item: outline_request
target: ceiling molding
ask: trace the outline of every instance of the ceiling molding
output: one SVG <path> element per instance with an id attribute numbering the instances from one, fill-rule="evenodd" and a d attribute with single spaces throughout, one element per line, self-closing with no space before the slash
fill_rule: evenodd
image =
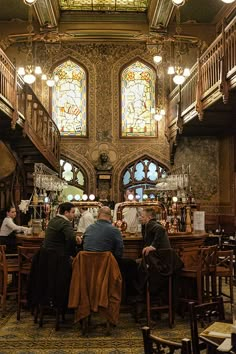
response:
<path id="1" fill-rule="evenodd" d="M 149 27 L 158 29 L 159 28 L 166 28 L 169 24 L 172 14 L 174 10 L 174 6 L 170 0 L 152 0 L 149 6 L 148 13 Z"/>
<path id="2" fill-rule="evenodd" d="M 34 7 L 40 26 L 45 26 L 46 23 L 50 26 L 54 27 L 58 26 L 58 23 L 60 15 L 60 11 L 59 7 L 58 2 L 57 0 L 40 0 L 42 1 L 37 1 Z"/>

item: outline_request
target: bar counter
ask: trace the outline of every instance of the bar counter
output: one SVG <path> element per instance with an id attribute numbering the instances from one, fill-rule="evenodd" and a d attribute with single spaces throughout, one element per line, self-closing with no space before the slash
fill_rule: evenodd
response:
<path id="1" fill-rule="evenodd" d="M 169 237 L 171 245 L 176 251 L 180 257 L 181 257 L 185 249 L 189 247 L 198 247 L 203 245 L 205 240 L 208 236 L 208 234 L 203 232 L 201 233 L 185 233 L 169 234 Z M 124 249 L 124 257 L 135 259 L 140 257 L 143 246 L 143 239 L 141 234 L 134 234 L 132 235 L 127 233 L 123 233 Z"/>
<path id="2" fill-rule="evenodd" d="M 176 234 L 170 234 L 169 237 L 171 245 L 176 250 L 180 257 L 181 257 L 185 249 L 189 247 L 198 247 L 203 245 L 205 240 L 209 235 L 206 233 L 180 233 Z M 143 239 L 141 234 L 133 234 L 123 233 L 124 249 L 124 257 L 135 259 L 140 258 L 143 246 Z M 44 239 L 44 233 L 39 234 L 41 235 L 36 236 L 32 235 L 18 234 L 16 235 L 18 245 L 29 246 L 41 246 Z"/>

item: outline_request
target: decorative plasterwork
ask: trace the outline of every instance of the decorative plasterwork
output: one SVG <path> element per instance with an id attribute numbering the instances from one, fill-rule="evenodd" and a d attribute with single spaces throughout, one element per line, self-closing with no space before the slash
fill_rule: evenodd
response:
<path id="1" fill-rule="evenodd" d="M 41 1 L 37 1 L 34 7 L 40 26 L 47 26 L 49 29 L 58 25 L 59 15 L 60 15 L 59 11 L 60 11 L 57 0 L 39 0 Z"/>
<path id="2" fill-rule="evenodd" d="M 159 29 L 166 28 L 169 24 L 174 7 L 172 1 L 168 0 L 155 0 L 153 1 L 152 1 L 149 7 L 148 15 L 149 23 L 149 27 L 152 29 Z"/>

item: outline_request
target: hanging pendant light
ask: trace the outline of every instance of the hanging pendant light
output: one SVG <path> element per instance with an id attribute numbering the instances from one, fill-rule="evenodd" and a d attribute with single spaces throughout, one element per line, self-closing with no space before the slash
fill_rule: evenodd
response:
<path id="1" fill-rule="evenodd" d="M 35 4 L 37 0 L 23 0 L 25 4 L 30 6 Z"/>

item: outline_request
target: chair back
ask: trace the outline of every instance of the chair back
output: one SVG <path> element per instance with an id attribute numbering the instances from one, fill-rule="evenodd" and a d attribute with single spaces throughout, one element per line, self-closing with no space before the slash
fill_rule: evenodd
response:
<path id="1" fill-rule="evenodd" d="M 111 252 L 94 252 L 81 251 L 77 255 L 73 262 L 72 277 L 70 286 L 69 301 L 69 308 L 77 308 L 76 315 L 76 322 L 88 316 L 93 312 L 101 312 L 107 320 L 114 324 L 117 324 L 119 315 L 119 311 L 121 299 L 122 283 L 122 279 L 118 264 Z"/>
<path id="2" fill-rule="evenodd" d="M 191 354 L 191 341 L 188 339 L 182 339 L 181 343 L 180 343 L 162 338 L 151 334 L 150 328 L 148 327 L 144 327 L 142 328 L 144 347 L 144 353 L 147 354 L 151 354 L 156 353 L 161 354 L 165 353 L 168 354 L 172 354 L 176 351 L 181 352 L 181 354 Z"/>
<path id="3" fill-rule="evenodd" d="M 220 250 L 216 252 L 218 253 L 217 254 L 216 267 L 217 275 L 222 273 L 223 276 L 232 276 L 233 274 L 233 250 Z"/>
<path id="4" fill-rule="evenodd" d="M 19 271 L 20 273 L 29 274 L 30 272 L 31 267 L 33 258 L 35 254 L 39 251 L 40 247 L 38 246 L 18 246 L 18 259 Z"/>
<path id="5" fill-rule="evenodd" d="M 191 334 L 192 346 L 193 354 L 199 354 L 201 349 L 205 349 L 204 344 L 199 341 L 199 328 L 201 325 L 201 331 L 215 321 L 223 321 L 225 318 L 223 299 L 222 297 L 218 297 L 215 301 L 207 303 L 200 304 L 198 305 L 193 302 L 189 302 L 189 310 L 190 318 Z"/>
<path id="6" fill-rule="evenodd" d="M 217 246 L 215 245 L 211 246 L 205 247 L 200 248 L 200 256 L 199 263 L 198 265 L 201 270 L 203 273 L 215 271 L 217 254 Z"/>

